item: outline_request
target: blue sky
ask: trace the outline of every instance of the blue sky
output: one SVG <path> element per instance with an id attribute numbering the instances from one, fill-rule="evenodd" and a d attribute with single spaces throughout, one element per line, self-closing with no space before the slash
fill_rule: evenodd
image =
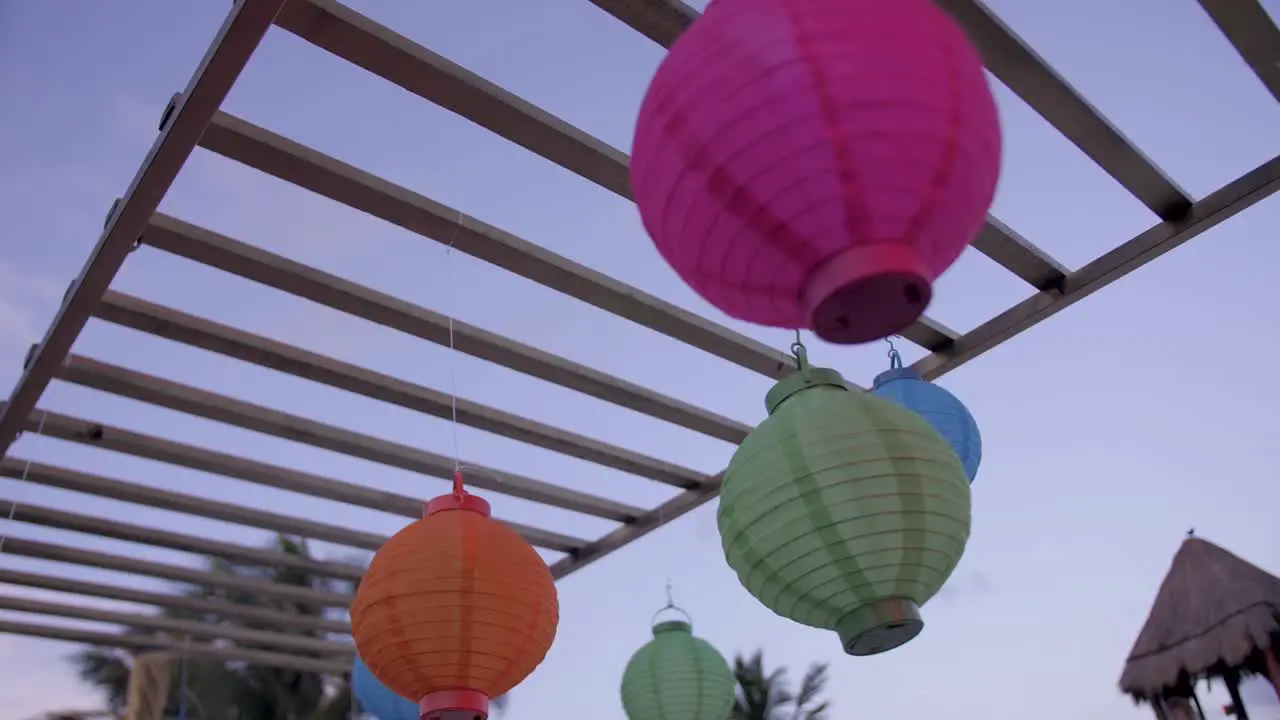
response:
<path id="1" fill-rule="evenodd" d="M 539 671 L 515 691 L 511 720 L 563 713 L 621 720 L 618 684 L 626 659 L 645 639 L 668 577 L 700 634 L 728 654 L 763 647 L 770 664 L 832 663 L 834 717 L 1150 718 L 1118 693 L 1114 682 L 1169 561 L 1188 527 L 1271 571 L 1280 571 L 1274 429 L 1280 421 L 1280 388 L 1264 366 L 1280 350 L 1279 303 L 1260 270 L 1280 263 L 1280 199 L 1273 198 L 950 375 L 941 382 L 969 404 L 983 428 L 986 458 L 974 492 L 974 537 L 947 593 L 925 608 L 925 634 L 901 650 L 871 658 L 844 658 L 833 635 L 776 618 L 746 594 L 722 560 L 710 505 L 560 583 L 562 619 L 557 643 Z M 126 2 L 0 5 L 0 370 L 0 387 L 9 387 L 95 241 L 107 209 L 135 172 L 170 94 L 183 86 L 223 17 L 227 3 Z M 225 106 L 228 111 L 348 161 L 767 342 L 786 347 L 788 334 L 731 322 L 683 287 L 647 242 L 634 207 L 589 182 L 279 31 L 271 32 Z M 395 228 L 198 150 L 163 206 L 164 211 L 747 422 L 761 419 L 767 380 Z M 1280 109 L 1192 0 L 998 0 L 991 7 L 1183 187 L 1199 198 L 1280 152 Z M 469 398 L 707 471 L 719 470 L 733 450 L 726 444 L 399 335 L 145 248 L 129 258 L 115 288 L 411 380 Z M 359 0 L 354 7 L 624 150 L 647 81 L 662 50 L 582 0 L 424 2 Z M 996 86 L 1005 132 L 1005 163 L 995 214 L 1074 269 L 1153 224 L 1151 215 L 1011 93 Z M 449 424 L 94 322 L 76 352 L 448 454 L 453 446 Z M 42 407 L 408 494 L 432 496 L 446 487 L 436 480 L 258 436 L 83 389 L 55 384 Z M 15 445 L 15 454 L 151 485 L 392 533 L 399 518 L 29 436 Z M 647 506 L 670 496 L 654 483 L 463 428 L 457 439 L 463 458 Z M 0 635 L 6 720 L 49 709 L 96 704 L 63 662 L 73 646 Z M 958 330 L 968 330 L 1030 294 L 1027 287 L 972 250 L 940 281 L 930 315 Z M 0 496 L 244 543 L 265 541 L 264 533 L 0 479 Z M 610 530 L 610 523 L 489 494 L 500 516 L 590 538 Z M 843 349 L 810 341 L 810 357 L 864 384 L 886 364 L 883 344 Z M 16 524 L 10 533 L 190 565 L 192 556 Z M 2 567 L 73 572 L 4 554 Z M 76 576 L 121 584 L 137 579 L 78 569 Z"/>

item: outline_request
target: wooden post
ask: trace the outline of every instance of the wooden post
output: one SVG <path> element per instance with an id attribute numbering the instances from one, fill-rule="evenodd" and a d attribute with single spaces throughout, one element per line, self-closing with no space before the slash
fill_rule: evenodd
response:
<path id="1" fill-rule="evenodd" d="M 1226 685 L 1233 705 L 1235 717 L 1239 720 L 1249 720 L 1247 709 L 1244 704 L 1239 692 L 1239 676 L 1235 671 L 1231 671 L 1223 675 L 1223 679 Z"/>
<path id="2" fill-rule="evenodd" d="M 1169 720 L 1201 720 L 1201 719 L 1189 699 L 1185 697 L 1169 697 L 1166 702 L 1167 713 Z"/>
<path id="3" fill-rule="evenodd" d="M 1277 659 L 1277 654 L 1280 653 L 1280 641 L 1274 642 L 1271 647 L 1262 651 L 1265 659 L 1268 678 L 1276 694 L 1277 698 L 1280 698 L 1280 660 Z"/>
<path id="4" fill-rule="evenodd" d="M 173 655 L 165 652 L 150 652 L 136 656 L 132 664 L 128 689 L 128 702 L 125 716 L 127 720 L 161 720 L 168 701 L 173 661 Z"/>

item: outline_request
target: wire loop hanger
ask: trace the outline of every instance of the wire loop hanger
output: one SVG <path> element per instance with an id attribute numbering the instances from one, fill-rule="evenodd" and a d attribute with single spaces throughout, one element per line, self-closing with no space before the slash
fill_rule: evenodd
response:
<path id="1" fill-rule="evenodd" d="M 685 622 L 691 625 L 692 619 L 689 613 L 674 603 L 671 580 L 668 579 L 665 586 L 666 598 L 666 604 L 659 609 L 653 616 L 651 621 L 651 625 L 657 625 L 659 617 L 664 613 L 669 612 L 677 613 L 683 617 Z"/>

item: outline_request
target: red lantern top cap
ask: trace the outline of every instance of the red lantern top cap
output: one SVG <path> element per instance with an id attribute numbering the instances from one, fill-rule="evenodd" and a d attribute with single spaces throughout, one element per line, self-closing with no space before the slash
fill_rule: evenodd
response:
<path id="1" fill-rule="evenodd" d="M 485 500 L 477 496 L 465 493 L 461 494 L 450 493 L 433 499 L 425 504 L 424 517 L 428 517 L 437 513 L 452 510 L 461 510 L 475 512 L 487 517 L 491 516 L 490 504 Z"/>

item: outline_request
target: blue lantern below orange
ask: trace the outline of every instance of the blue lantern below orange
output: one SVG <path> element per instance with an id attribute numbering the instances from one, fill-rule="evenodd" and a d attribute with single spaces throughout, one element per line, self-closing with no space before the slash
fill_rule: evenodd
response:
<path id="1" fill-rule="evenodd" d="M 872 394 L 897 403 L 924 417 L 944 439 L 954 448 L 962 463 L 971 484 L 975 480 L 982 457 L 982 445 L 980 432 L 976 421 L 968 409 L 959 399 L 943 388 L 925 380 L 912 368 L 898 366 L 880 374 L 873 382 Z"/>
<path id="2" fill-rule="evenodd" d="M 420 720 L 419 704 L 397 694 L 381 682 L 357 655 L 352 672 L 352 683 L 354 695 L 362 711 L 380 720 Z"/>

